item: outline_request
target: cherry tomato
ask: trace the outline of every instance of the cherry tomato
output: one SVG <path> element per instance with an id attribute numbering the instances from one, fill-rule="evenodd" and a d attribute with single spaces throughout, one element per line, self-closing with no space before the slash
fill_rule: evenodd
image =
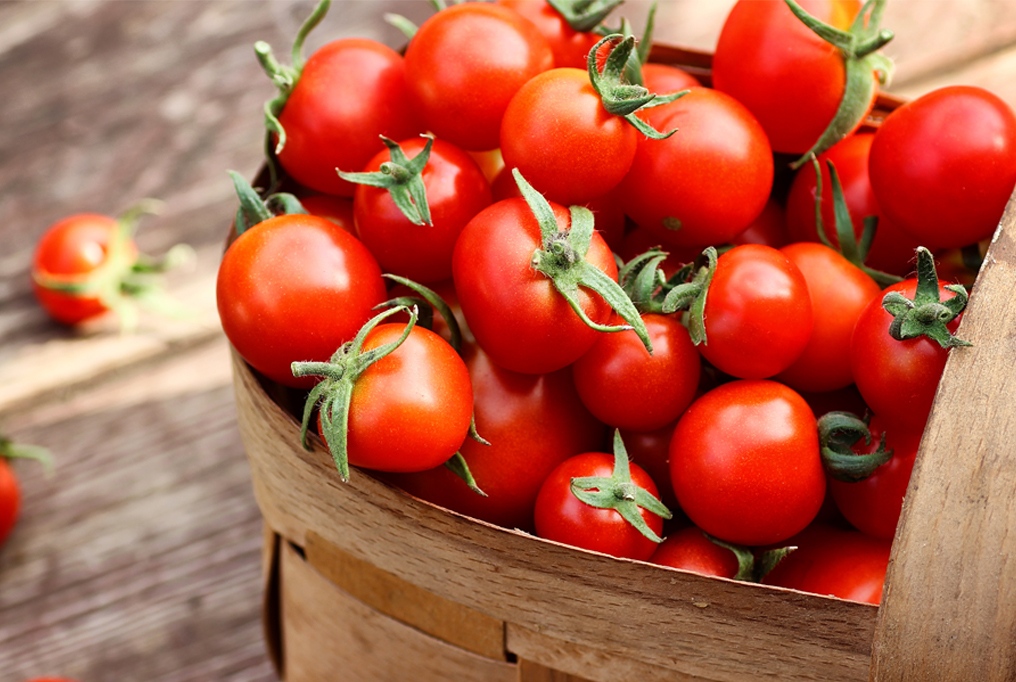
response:
<path id="1" fill-rule="evenodd" d="M 300 202 L 309 214 L 325 218 L 339 226 L 344 230 L 355 236 L 356 232 L 353 207 L 353 202 L 351 198 L 324 194 L 312 194 L 299 197 Z"/>
<path id="2" fill-rule="evenodd" d="M 811 335 L 813 326 L 812 302 L 804 276 L 794 263 L 778 250 L 763 245 L 747 244 L 735 247 L 720 256 L 708 292 L 705 305 L 705 329 L 708 340 L 699 346 L 700 353 L 719 370 L 738 378 L 757 379 L 771 377 L 788 368 L 803 352 Z"/>
<path id="3" fill-rule="evenodd" d="M 510 100 L 521 86 L 534 76 L 553 67 L 553 52 L 534 24 L 507 7 L 484 3 L 465 3 L 451 6 L 436 13 L 421 25 L 409 44 L 405 56 L 406 71 L 416 109 L 420 111 L 429 129 L 441 138 L 468 150 L 490 150 L 498 147 L 501 120 Z"/>
<path id="4" fill-rule="evenodd" d="M 465 359 L 473 385 L 475 421 L 478 433 L 491 443 L 485 446 L 468 438 L 460 450 L 485 498 L 472 492 L 444 466 L 420 473 L 389 477 L 395 484 L 412 494 L 458 512 L 508 528 L 533 529 L 533 511 L 537 494 L 542 483 L 554 468 L 569 457 L 601 447 L 607 428 L 592 416 L 579 400 L 568 369 L 541 375 L 516 373 L 499 367 L 478 347 L 468 345 Z"/>
<path id="5" fill-rule="evenodd" d="M 870 301 L 856 323 L 851 342 L 851 369 L 858 389 L 870 409 L 890 423 L 902 428 L 923 431 L 949 351 L 925 336 L 901 341 L 890 336 L 889 329 L 893 317 L 882 308 L 882 293 Z M 916 287 L 916 280 L 906 280 L 886 288 L 885 292 L 898 291 L 912 300 Z M 944 289 L 946 282 L 940 282 L 940 296 L 943 301 L 956 295 Z M 959 316 L 947 326 L 953 332 L 958 325 Z"/>
<path id="6" fill-rule="evenodd" d="M 643 319 L 647 327 L 654 351 L 651 357 L 634 331 L 602 334 L 590 349 L 571 366 L 576 387 L 583 402 L 596 417 L 610 426 L 640 431 L 651 431 L 673 422 L 690 404 L 697 391 L 701 369 L 701 359 L 686 329 L 675 316 L 644 314 Z"/>
<path id="7" fill-rule="evenodd" d="M 834 117 L 844 93 L 846 78 L 844 59 L 837 48 L 821 39 L 798 19 L 783 0 L 738 0 L 731 9 L 720 32 L 712 64 L 713 86 L 742 102 L 756 117 L 769 138 L 774 152 L 802 154 L 812 147 Z M 802 0 L 798 3 L 812 15 L 836 28 L 847 29 L 860 9 L 860 3 L 850 0 Z"/>
<path id="8" fill-rule="evenodd" d="M 614 470 L 614 456 L 606 453 L 590 452 L 577 455 L 566 460 L 551 472 L 541 487 L 535 504 L 535 521 L 537 533 L 540 537 L 615 556 L 643 560 L 647 560 L 655 551 L 657 544 L 645 536 L 613 509 L 596 508 L 578 499 L 571 490 L 572 478 L 591 476 L 609 478 Z M 630 464 L 632 482 L 658 498 L 656 486 L 646 472 L 636 465 Z M 640 514 L 651 530 L 659 536 L 663 528 L 663 519 L 641 507 Z"/>
<path id="9" fill-rule="evenodd" d="M 21 499 L 20 490 L 16 475 L 5 458 L 0 455 L 0 547 L 4 543 L 15 525 L 19 514 Z"/>
<path id="10" fill-rule="evenodd" d="M 811 335 L 804 350 L 791 366 L 777 375 L 777 379 L 800 391 L 823 392 L 843 388 L 853 383 L 850 356 L 850 346 L 855 323 L 870 301 L 881 294 L 880 286 L 869 276 L 832 249 L 821 244 L 812 242 L 800 242 L 783 247 L 780 251 L 796 265 L 806 280 L 811 301 L 813 324 Z"/>
<path id="11" fill-rule="evenodd" d="M 922 435 L 921 431 L 896 429 L 877 414 L 872 417 L 869 427 L 871 442 L 867 445 L 862 438 L 852 449 L 859 455 L 871 453 L 877 449 L 884 433 L 886 439 L 885 448 L 894 450 L 890 460 L 876 469 L 872 475 L 860 482 L 845 482 L 830 477 L 828 481 L 831 494 L 843 516 L 856 528 L 867 535 L 891 541 L 894 536 Z"/>
<path id="12" fill-rule="evenodd" d="M 675 66 L 653 62 L 649 62 L 642 65 L 643 84 L 651 92 L 662 95 L 681 91 L 693 87 L 701 86 L 700 82 L 692 75 Z"/>
<path id="13" fill-rule="evenodd" d="M 886 215 L 922 245 L 933 249 L 965 246 L 989 237 L 994 233 L 1016 182 L 1016 116 L 1009 105 L 992 93 L 977 87 L 953 86 L 933 91 L 901 106 L 888 116 L 877 133 L 871 148 L 869 163 L 872 189 Z"/>
<path id="14" fill-rule="evenodd" d="M 679 130 L 663 141 L 640 137 L 634 161 L 628 174 L 620 185 L 626 212 L 639 225 L 651 231 L 666 244 L 678 246 L 700 246 L 725 243 L 744 230 L 762 212 L 771 192 L 774 170 L 771 148 L 762 128 L 746 108 L 729 95 L 707 88 L 691 88 L 688 94 L 673 102 L 646 110 L 637 114 L 659 131 Z"/>
<path id="15" fill-rule="evenodd" d="M 571 308 L 549 278 L 531 267 L 532 256 L 542 245 L 539 225 L 525 199 L 508 199 L 492 205 L 473 218 L 460 234 L 453 257 L 453 277 L 464 315 L 477 341 L 497 364 L 514 371 L 541 374 L 560 369 L 572 363 L 589 349 L 601 333 L 587 326 Z M 594 232 L 586 259 L 616 281 L 617 269 L 612 253 L 599 234 Z M 601 324 L 609 323 L 613 314 L 605 299 L 580 287 L 580 303 L 590 319 Z M 560 229 L 567 232 L 570 228 L 570 215 L 562 205 L 551 203 Z"/>
<path id="16" fill-rule="evenodd" d="M 822 220 L 825 233 L 831 244 L 838 246 L 832 196 L 831 175 L 826 162 L 830 161 L 834 164 L 843 192 L 844 199 L 850 214 L 855 234 L 859 237 L 864 227 L 864 217 L 875 216 L 879 218 L 874 239 L 865 262 L 872 268 L 904 277 L 913 270 L 915 248 L 920 244 L 884 215 L 877 202 L 868 175 L 869 154 L 875 135 L 870 133 L 858 133 L 848 137 L 818 157 L 822 174 Z M 815 219 L 816 175 L 812 164 L 804 164 L 795 176 L 787 199 L 787 220 L 790 237 L 794 241 L 819 241 Z"/>
<path id="17" fill-rule="evenodd" d="M 93 273 L 106 262 L 109 243 L 118 229 L 118 222 L 110 217 L 94 214 L 78 214 L 62 219 L 51 226 L 37 243 L 32 266 L 33 276 L 84 276 Z M 106 312 L 106 306 L 94 295 L 78 295 L 46 288 L 33 280 L 33 289 L 38 301 L 51 317 L 62 323 L 70 325 L 77 324 Z M 130 258 L 138 252 L 133 241 L 128 241 L 124 249 Z"/>
<path id="18" fill-rule="evenodd" d="M 712 535 L 732 543 L 755 546 L 780 542 L 801 531 L 815 518 L 824 500 L 826 481 L 820 455 L 815 417 L 806 402 L 788 386 L 772 381 L 739 380 L 724 384 L 710 391 L 694 402 L 679 420 L 670 447 L 670 469 L 673 486 L 681 507 L 693 523 Z"/>
<path id="19" fill-rule="evenodd" d="M 349 37 L 326 44 L 308 58 L 298 81 L 278 118 L 286 134 L 284 147 L 278 156 L 280 164 L 297 182 L 320 192 L 345 196 L 353 196 L 354 185 L 340 178 L 335 169 L 359 171 L 375 153 L 384 148 L 379 136 L 383 135 L 391 139 L 406 139 L 423 131 L 423 126 L 410 102 L 405 65 L 401 56 L 390 48 L 376 41 Z"/>
<path id="20" fill-rule="evenodd" d="M 298 361 L 326 361 L 345 342 L 352 339 L 367 320 L 373 316 L 372 308 L 386 300 L 385 287 L 377 261 L 356 238 L 324 218 L 299 214 L 276 216 L 254 226 L 239 236 L 226 251 L 219 268 L 216 292 L 219 315 L 226 335 L 239 354 L 257 370 L 272 380 L 288 386 L 308 388 L 316 382 L 313 377 L 293 378 L 291 364 Z"/>
<path id="21" fill-rule="evenodd" d="M 739 573 L 739 561 L 734 552 L 713 542 L 699 528 L 691 526 L 670 534 L 656 549 L 649 562 L 706 575 L 733 579 Z"/>
<path id="22" fill-rule="evenodd" d="M 850 600 L 876 604 L 880 603 L 891 547 L 891 541 L 874 538 L 855 531 L 839 530 L 815 524 L 788 543 L 799 547 L 784 559 L 763 579 L 763 583 Z"/>
<path id="23" fill-rule="evenodd" d="M 600 39 L 599 35 L 593 32 L 577 31 L 571 27 L 566 19 L 545 0 L 497 0 L 497 4 L 508 7 L 517 12 L 534 24 L 547 41 L 553 53 L 555 67 L 568 67 L 585 69 L 588 53 Z"/>
<path id="24" fill-rule="evenodd" d="M 472 157 L 457 147 L 442 140 L 434 140 L 427 163 L 421 174 L 426 193 L 432 224 L 417 225 L 412 223 L 397 206 L 387 189 L 365 184 L 358 185 L 354 197 L 354 212 L 357 235 L 377 259 L 383 270 L 423 283 L 434 282 L 450 278 L 452 253 L 458 236 L 465 224 L 492 201 L 490 185 Z M 410 160 L 419 154 L 427 142 L 426 138 L 416 137 L 398 143 Z M 387 148 L 373 157 L 364 168 L 364 172 L 375 172 L 391 159 Z"/>
<path id="25" fill-rule="evenodd" d="M 770 198 L 757 218 L 750 223 L 748 227 L 731 240 L 734 245 L 749 244 L 760 244 L 779 249 L 792 241 L 789 236 L 786 216 L 786 212 L 781 204 L 777 200 Z"/>

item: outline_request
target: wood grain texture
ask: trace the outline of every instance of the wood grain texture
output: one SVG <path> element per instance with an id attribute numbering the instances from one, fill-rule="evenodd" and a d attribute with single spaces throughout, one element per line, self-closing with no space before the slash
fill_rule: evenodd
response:
<path id="1" fill-rule="evenodd" d="M 285 682 L 404 682 L 410 680 L 440 680 L 444 682 L 518 682 L 516 664 L 483 657 L 464 651 L 419 631 L 369 607 L 346 593 L 315 570 L 290 544 L 283 542 L 281 550 L 283 637 L 285 651 Z"/>
<path id="2" fill-rule="evenodd" d="M 957 334 L 974 346 L 951 350 L 915 467 L 894 546 L 875 641 L 871 679 L 878 681 L 937 679 L 1016 680 L 1016 445 L 1016 326 L 1016 206 L 1011 202 L 1001 228 L 991 245 Z"/>
<path id="3" fill-rule="evenodd" d="M 342 483 L 319 439 L 310 453 L 301 448 L 297 421 L 270 401 L 244 362 L 234 363 L 239 425 L 251 466 L 257 501 L 268 523 L 283 536 L 303 546 L 310 530 L 349 554 L 434 593 L 510 623 L 563 640 L 689 675 L 718 680 L 754 679 L 768 675 L 783 680 L 855 680 L 866 678 L 876 609 L 870 605 L 705 577 L 579 550 L 465 518 L 410 497 L 356 470 L 348 483 Z M 610 682 L 610 677 L 593 670 L 590 680 Z"/>

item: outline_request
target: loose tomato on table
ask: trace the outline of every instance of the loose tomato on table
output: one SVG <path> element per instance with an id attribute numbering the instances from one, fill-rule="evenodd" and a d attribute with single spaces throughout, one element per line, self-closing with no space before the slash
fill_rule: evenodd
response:
<path id="1" fill-rule="evenodd" d="M 17 476 L 8 461 L 15 459 L 33 459 L 41 463 L 46 467 L 50 467 L 51 457 L 49 451 L 38 446 L 19 444 L 15 443 L 0 433 L 0 547 L 4 543 L 16 524 L 21 506 L 21 491 Z"/>

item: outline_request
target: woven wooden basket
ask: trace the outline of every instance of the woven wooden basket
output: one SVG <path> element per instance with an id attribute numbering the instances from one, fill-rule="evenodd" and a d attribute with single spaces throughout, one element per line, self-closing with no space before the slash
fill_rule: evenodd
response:
<path id="1" fill-rule="evenodd" d="M 271 397 L 271 387 L 234 355 L 234 381 L 241 434 L 250 462 L 256 497 L 265 520 L 265 627 L 270 650 L 285 682 L 583 680 L 602 682 L 674 680 L 1016 680 L 1016 362 L 1016 208 L 1011 201 L 988 252 L 958 334 L 974 344 L 951 352 L 922 443 L 897 532 L 881 607 L 784 589 L 713 578 L 583 551 L 477 521 L 420 501 L 356 469 L 344 484 L 319 440 L 311 452 L 300 447 L 298 421 Z M 658 47 L 653 59 L 691 67 L 708 76 L 709 55 Z"/>

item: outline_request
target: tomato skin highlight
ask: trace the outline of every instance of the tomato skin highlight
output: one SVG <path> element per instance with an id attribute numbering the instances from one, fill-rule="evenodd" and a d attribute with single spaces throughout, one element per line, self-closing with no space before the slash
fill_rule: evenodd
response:
<path id="1" fill-rule="evenodd" d="M 891 113 L 877 132 L 870 151 L 869 168 L 873 191 L 886 215 L 920 244 L 930 249 L 961 247 L 986 239 L 994 233 L 1016 182 L 1016 115 L 1007 103 L 988 91 L 970 86 L 952 86 L 933 91 L 903 105 Z"/>
<path id="2" fill-rule="evenodd" d="M 769 380 L 740 380 L 724 384 L 710 391 L 694 402 L 679 420 L 670 445 L 670 471 L 674 490 L 681 507 L 695 525 L 714 536 L 732 543 L 755 546 L 780 542 L 801 531 L 816 517 L 825 496 L 826 480 L 821 460 L 814 414 L 802 397 L 785 385 Z"/>
<path id="3" fill-rule="evenodd" d="M 448 7 L 436 13 L 421 25 L 407 47 L 405 59 L 407 76 L 415 108 L 421 112 L 427 126 L 435 135 L 467 150 L 480 151 L 497 148 L 502 117 L 512 97 L 530 78 L 553 67 L 554 59 L 550 46 L 532 23 L 511 9 L 487 3 L 467 3 Z"/>
<path id="4" fill-rule="evenodd" d="M 346 38 L 326 44 L 308 58 L 298 81 L 278 118 L 286 133 L 285 145 L 277 157 L 286 172 L 301 184 L 324 193 L 352 197 L 355 186 L 339 177 L 335 169 L 359 171 L 373 155 L 384 148 L 379 135 L 394 139 L 405 139 L 423 131 L 424 127 L 410 101 L 404 60 L 397 52 L 379 42 L 360 38 Z"/>
<path id="5" fill-rule="evenodd" d="M 560 13 L 544 0 L 497 0 L 497 4 L 510 8 L 532 22 L 546 39 L 553 53 L 555 67 L 568 67 L 585 69 L 588 52 L 599 42 L 600 36 L 594 33 L 577 31 L 572 28 Z"/>
<path id="6" fill-rule="evenodd" d="M 542 374 L 566 367 L 588 350 L 601 333 L 585 325 L 547 277 L 531 267 L 532 256 L 542 245 L 540 227 L 524 199 L 508 199 L 491 205 L 472 219 L 461 232 L 453 256 L 453 277 L 464 316 L 477 341 L 497 364 L 516 372 Z M 599 234 L 594 233 L 586 259 L 616 281 L 617 269 L 611 251 Z M 613 313 L 606 301 L 596 293 L 580 288 L 579 300 L 590 319 L 602 324 L 610 320 Z M 563 206 L 551 202 L 560 229 L 570 230 L 570 215 Z"/>
<path id="7" fill-rule="evenodd" d="M 540 489 L 535 506 L 535 526 L 539 537 L 614 556 L 646 561 L 656 549 L 656 543 L 643 535 L 623 518 L 616 510 L 592 507 L 578 499 L 571 491 L 571 478 L 589 476 L 609 478 L 614 470 L 614 456 L 606 453 L 592 452 L 577 455 L 566 460 L 552 471 Z M 630 464 L 632 481 L 658 498 L 655 484 L 638 465 Z M 644 509 L 639 509 L 642 517 L 652 531 L 658 535 L 662 534 L 663 519 Z"/>
<path id="8" fill-rule="evenodd" d="M 630 170 L 620 186 L 626 212 L 638 225 L 651 231 L 668 246 L 702 246 L 727 242 L 745 229 L 762 211 L 771 193 L 774 171 L 772 152 L 764 131 L 748 110 L 729 95 L 707 88 L 691 88 L 688 94 L 673 102 L 637 113 L 658 131 L 679 130 L 663 141 L 640 137 Z"/>
<path id="9" fill-rule="evenodd" d="M 269 378 L 286 386 L 309 389 L 317 380 L 313 377 L 294 378 L 290 364 L 301 361 L 327 361 L 343 343 L 353 338 L 366 321 L 373 316 L 372 308 L 387 299 L 380 268 L 372 255 L 357 239 L 327 219 L 315 216 L 292 214 L 271 218 L 245 231 L 227 250 L 220 264 L 216 288 L 218 311 L 226 335 L 239 354 L 254 368 Z"/>
<path id="10" fill-rule="evenodd" d="M 357 236 L 376 258 L 383 271 L 403 276 L 423 284 L 451 278 L 451 259 L 457 237 L 467 222 L 492 201 L 490 185 L 472 157 L 452 144 L 441 140 L 434 140 L 428 161 L 421 174 L 433 224 L 414 225 L 405 217 L 386 189 L 363 184 L 358 186 L 354 195 L 354 214 Z M 426 140 L 418 136 L 398 143 L 408 159 L 412 159 L 425 147 Z M 374 172 L 391 159 L 386 150 L 375 155 L 365 167 L 363 172 Z"/>

